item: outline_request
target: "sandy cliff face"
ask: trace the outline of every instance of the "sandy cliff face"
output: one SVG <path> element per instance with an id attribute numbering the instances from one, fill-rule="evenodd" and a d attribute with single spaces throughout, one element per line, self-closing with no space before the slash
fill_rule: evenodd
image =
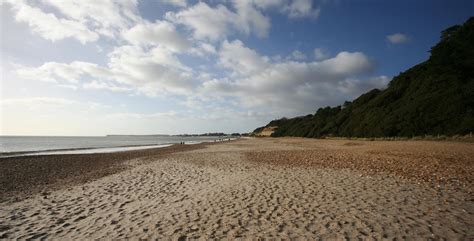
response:
<path id="1" fill-rule="evenodd" d="M 271 136 L 271 134 L 279 127 L 275 126 L 271 126 L 263 128 L 260 132 L 256 132 L 255 135 L 258 136 Z"/>

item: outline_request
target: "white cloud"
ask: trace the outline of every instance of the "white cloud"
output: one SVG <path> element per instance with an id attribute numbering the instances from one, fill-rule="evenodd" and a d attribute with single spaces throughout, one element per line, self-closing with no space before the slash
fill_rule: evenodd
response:
<path id="1" fill-rule="evenodd" d="M 149 67 L 151 67 L 159 65 L 165 68 L 178 70 L 186 72 L 192 71 L 190 68 L 182 64 L 179 60 L 173 53 L 173 52 L 165 48 L 159 46 L 149 49 L 144 49 L 138 46 L 125 45 L 115 48 L 109 55 L 109 63 L 108 65 L 112 71 L 116 72 L 120 72 L 126 74 L 135 74 L 138 76 L 142 75 L 139 73 L 134 73 L 135 68 L 140 66 L 153 65 Z"/>
<path id="2" fill-rule="evenodd" d="M 76 85 L 72 84 L 59 84 L 55 86 L 57 87 L 67 89 L 73 90 L 75 91 L 79 88 Z"/>
<path id="3" fill-rule="evenodd" d="M 254 4 L 256 6 L 261 9 L 265 9 L 277 7 L 280 7 L 286 4 L 287 0 L 241 0 L 250 4 Z"/>
<path id="4" fill-rule="evenodd" d="M 271 24 L 271 19 L 262 12 L 275 9 L 291 18 L 302 18 L 304 17 L 317 18 L 320 12 L 320 8 L 315 8 L 311 0 L 232 0 L 234 11 L 221 4 L 212 7 L 204 2 L 200 2 L 191 7 L 182 10 L 178 12 L 167 12 L 166 18 L 175 23 L 183 24 L 193 31 L 194 38 L 203 40 L 205 39 L 213 41 L 224 39 L 228 36 L 238 32 L 246 34 L 254 34 L 260 37 L 267 37 Z"/>
<path id="5" fill-rule="evenodd" d="M 213 41 L 226 38 L 229 35 L 236 31 L 247 34 L 254 33 L 261 37 L 265 37 L 268 33 L 270 26 L 270 19 L 251 6 L 243 4 L 236 4 L 237 12 L 230 11 L 226 6 L 220 4 L 215 7 L 211 7 L 204 2 L 200 2 L 195 5 L 186 9 L 176 13 L 170 12 L 166 13 L 166 18 L 171 21 L 176 23 L 183 24 L 193 31 L 194 38 L 199 39 L 207 39 Z"/>
<path id="6" fill-rule="evenodd" d="M 317 18 L 320 13 L 320 8 L 314 6 L 312 0 L 234 0 L 234 2 L 238 2 L 241 4 L 245 3 L 246 4 L 255 6 L 258 9 L 264 10 L 268 10 L 275 9 L 291 18 Z"/>
<path id="7" fill-rule="evenodd" d="M 103 67 L 92 63 L 76 61 L 69 64 L 52 62 L 48 62 L 38 67 L 25 67 L 21 66 L 17 67 L 17 73 L 21 78 L 55 82 L 59 84 L 70 83 L 78 85 L 82 82 L 89 80 L 89 82 L 82 85 L 84 89 L 98 89 L 109 90 L 118 92 L 123 91 L 135 90 L 149 96 L 155 96 L 159 94 L 183 94 L 188 93 L 196 86 L 192 78 L 192 71 L 189 67 L 185 66 L 173 55 L 172 51 L 158 46 L 145 51 L 144 49 L 138 46 L 122 46 L 114 49 L 109 55 L 109 61 L 107 67 Z"/>
<path id="8" fill-rule="evenodd" d="M 157 21 L 153 23 L 145 22 L 138 24 L 127 30 L 123 31 L 123 35 L 126 40 L 133 44 L 140 45 L 149 46 L 153 46 L 160 45 L 165 47 L 175 52 L 181 52 L 187 50 L 191 45 L 189 41 L 182 36 L 176 29 L 174 25 L 169 22 L 165 21 L 161 21 L 157 20 Z"/>
<path id="9" fill-rule="evenodd" d="M 209 53 L 214 54 L 216 53 L 216 50 L 214 46 L 210 44 L 205 43 L 201 43 L 200 46 L 204 51 Z"/>
<path id="10" fill-rule="evenodd" d="M 223 38 L 231 32 L 231 27 L 229 21 L 236 18 L 236 14 L 230 11 L 224 5 L 219 5 L 215 8 L 212 8 L 205 3 L 201 2 L 193 6 L 177 13 L 169 12 L 166 14 L 166 18 L 174 22 L 186 25 L 189 28 L 193 30 L 194 36 L 197 39 L 207 39 L 215 40 Z"/>
<path id="11" fill-rule="evenodd" d="M 0 106 L 7 107 L 22 108 L 26 108 L 31 110 L 35 110 L 46 107 L 49 108 L 56 108 L 79 103 L 79 102 L 72 100 L 62 98 L 46 97 L 33 97 L 29 98 L 16 98 L 4 99 L 0 100 Z"/>
<path id="12" fill-rule="evenodd" d="M 20 68 L 18 72 L 32 78 L 56 81 L 60 84 L 73 83 L 89 90 L 106 90 L 118 92 L 132 91 L 149 96 L 166 95 L 178 95 L 193 99 L 193 104 L 206 105 L 211 102 L 231 104 L 235 103 L 236 108 L 248 108 L 252 110 L 258 110 L 264 108 L 273 113 L 284 115 L 300 114 L 308 111 L 312 111 L 318 106 L 338 104 L 345 100 L 349 100 L 369 89 L 383 87 L 389 80 L 385 77 L 370 78 L 357 76 L 370 74 L 374 67 L 374 63 L 364 54 L 360 52 L 342 52 L 331 58 L 322 61 L 308 62 L 283 61 L 273 62 L 268 58 L 247 47 L 239 40 L 230 41 L 224 40 L 217 53 L 218 65 L 233 72 L 225 77 L 216 77 L 205 72 L 194 73 L 192 69 L 184 65 L 174 56 L 173 52 L 161 47 L 156 47 L 145 50 L 139 46 L 124 46 L 116 48 L 109 55 L 109 60 L 107 66 L 103 67 L 90 63 L 77 61 L 67 64 L 50 62 L 36 68 Z"/>
<path id="13" fill-rule="evenodd" d="M 217 52 L 216 48 L 211 44 L 203 42 L 196 42 L 195 44 L 196 46 L 191 49 L 189 53 L 192 54 L 203 57 L 205 57 L 209 55 L 215 55 Z"/>
<path id="14" fill-rule="evenodd" d="M 57 10 L 56 11 L 46 12 L 41 8 L 32 6 L 31 1 L 13 0 L 8 0 L 14 13 L 16 21 L 26 23 L 30 26 L 31 30 L 47 40 L 56 41 L 68 38 L 75 38 L 83 44 L 97 41 L 100 35 L 110 37 L 114 37 L 122 29 L 128 28 L 136 22 L 141 21 L 141 17 L 137 13 L 137 1 L 133 0 L 114 1 L 110 0 L 99 1 L 91 0 L 71 0 L 67 1 L 45 0 L 40 1 L 45 9 Z"/>
<path id="15" fill-rule="evenodd" d="M 287 13 L 290 18 L 299 18 L 308 17 L 315 18 L 319 17 L 320 12 L 320 8 L 314 8 L 313 5 L 313 1 L 311 0 L 293 0 L 292 2 L 283 7 L 283 12 Z"/>
<path id="16" fill-rule="evenodd" d="M 185 0 L 160 0 L 161 2 L 175 6 L 180 7 L 186 7 L 187 5 L 187 1 Z"/>
<path id="17" fill-rule="evenodd" d="M 254 32 L 257 36 L 262 37 L 266 37 L 268 34 L 271 25 L 270 18 L 264 15 L 252 5 L 247 3 L 244 1 L 234 0 L 234 5 L 237 10 L 238 18 L 235 24 L 240 27 L 240 30 L 247 34 Z"/>
<path id="18" fill-rule="evenodd" d="M 400 44 L 405 43 L 409 41 L 409 37 L 407 35 L 400 33 L 394 33 L 396 34 L 389 35 L 388 34 L 387 39 L 390 43 L 395 44 Z"/>
<path id="19" fill-rule="evenodd" d="M 248 74 L 253 73 L 267 67 L 268 59 L 269 58 L 260 56 L 256 51 L 248 48 L 244 46 L 240 40 L 235 40 L 231 42 L 225 40 L 222 45 L 219 51 L 219 64 L 224 67 L 232 70 L 238 73 L 243 74 Z"/>
<path id="20" fill-rule="evenodd" d="M 75 38 L 83 44 L 95 41 L 99 38 L 98 34 L 88 29 L 86 25 L 78 21 L 58 18 L 53 13 L 44 13 L 41 9 L 30 6 L 21 1 L 11 1 L 12 9 L 15 13 L 15 21 L 27 23 L 32 30 L 34 32 L 38 34 L 42 37 L 48 40 L 55 41 L 67 38 Z"/>
<path id="21" fill-rule="evenodd" d="M 170 119 L 174 119 L 178 117 L 182 117 L 178 112 L 174 111 L 170 111 L 166 112 L 159 112 L 148 114 L 131 112 L 111 113 L 106 116 L 107 118 L 116 119 L 127 119 L 131 118 L 136 119 L 149 119 L 154 120 L 161 119 L 165 119 L 169 118 Z"/>
<path id="22" fill-rule="evenodd" d="M 172 24 L 158 19 L 155 23 L 150 23 L 139 16 L 137 0 L 126 0 L 120 1 L 106 0 L 102 1 L 88 0 L 72 0 L 68 1 L 42 0 L 43 8 L 33 7 L 31 2 L 8 0 L 16 13 L 17 21 L 28 23 L 34 32 L 46 39 L 53 41 L 69 38 L 74 38 L 84 43 L 97 41 L 101 35 L 115 39 L 119 33 L 123 33 L 126 40 L 134 44 L 156 44 L 160 42 L 171 47 L 175 50 L 187 49 L 190 44 L 187 40 L 181 37 Z M 232 1 L 233 11 L 222 4 L 218 4 L 212 7 L 206 3 L 201 2 L 177 12 L 168 12 L 165 17 L 175 23 L 183 24 L 193 31 L 193 35 L 196 39 L 216 41 L 237 33 L 254 34 L 260 37 L 267 37 L 271 24 L 270 18 L 262 12 L 274 7 L 291 18 L 318 16 L 319 8 L 315 9 L 311 0 L 247 0 L 240 1 Z M 186 0 L 161 0 L 166 3 L 182 7 L 187 7 Z M 52 10 L 46 13 L 44 9 Z"/>
<path id="23" fill-rule="evenodd" d="M 80 62 L 74 62 L 70 64 L 59 63 L 55 62 L 48 62 L 36 68 L 32 67 L 23 67 L 19 66 L 17 70 L 17 74 L 21 77 L 27 79 L 39 80 L 49 82 L 58 82 L 58 80 L 61 80 L 72 83 L 77 83 L 80 77 L 83 73 L 83 69 L 77 68 Z"/>
<path id="24" fill-rule="evenodd" d="M 134 23 L 140 21 L 141 17 L 138 15 L 137 4 L 138 4 L 136 0 L 120 0 L 122 1 L 106 0 L 99 1 L 93 0 L 70 0 L 66 1 L 50 0 L 41 0 L 45 3 L 58 9 L 61 13 L 70 18 L 85 24 L 95 31 L 103 35 L 111 37 L 118 33 L 120 29 L 128 28 Z"/>
<path id="25" fill-rule="evenodd" d="M 296 50 L 292 52 L 291 55 L 290 57 L 289 55 L 290 59 L 298 60 L 297 61 L 306 59 L 306 55 L 300 51 L 298 50 Z"/>
<path id="26" fill-rule="evenodd" d="M 360 52 L 341 52 L 334 57 L 320 62 L 296 62 L 292 61 L 271 63 L 252 49 L 247 49 L 239 40 L 230 43 L 224 42 L 222 49 L 230 48 L 235 50 L 220 56 L 220 62 L 227 68 L 233 67 L 239 75 L 222 78 L 215 78 L 205 81 L 200 88 L 201 93 L 212 93 L 219 96 L 236 98 L 242 107 L 252 109 L 265 109 L 281 115 L 290 115 L 301 114 L 313 111 L 319 106 L 339 104 L 345 100 L 349 100 L 370 89 L 383 87 L 387 82 L 387 77 L 371 78 L 357 78 L 357 76 L 370 74 L 374 67 L 374 63 L 365 55 Z M 239 57 L 236 53 L 244 55 L 244 57 Z"/>
<path id="27" fill-rule="evenodd" d="M 131 90 L 131 88 L 130 88 L 119 86 L 102 81 L 102 82 L 95 80 L 92 81 L 87 83 L 85 83 L 81 86 L 85 89 L 90 90 L 108 90 L 114 92 L 127 92 Z"/>
<path id="28" fill-rule="evenodd" d="M 314 58 L 317 60 L 322 60 L 326 58 L 327 57 L 324 51 L 322 50 L 324 49 L 319 48 L 315 48 L 314 51 Z"/>
<path id="29" fill-rule="evenodd" d="M 160 93 L 177 94 L 184 94 L 191 90 L 193 86 L 190 69 L 182 65 L 168 50 L 157 47 L 145 52 L 144 50 L 133 46 L 126 46 L 115 49 L 110 56 L 109 67 L 114 74 L 114 79 L 119 82 L 133 86 L 143 93 L 150 96 L 155 96 Z"/>
<path id="30" fill-rule="evenodd" d="M 316 62 L 321 73 L 326 73 L 330 75 L 348 77 L 352 75 L 357 75 L 363 73 L 369 72 L 374 69 L 374 65 L 369 59 L 366 55 L 360 52 L 339 52 L 334 58 L 328 59 L 318 63 Z"/>

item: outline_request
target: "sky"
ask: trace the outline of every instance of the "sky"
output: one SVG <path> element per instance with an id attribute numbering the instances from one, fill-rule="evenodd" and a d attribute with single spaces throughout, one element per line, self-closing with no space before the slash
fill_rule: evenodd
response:
<path id="1" fill-rule="evenodd" d="M 320 107 L 341 105 L 374 88 L 384 89 L 394 76 L 429 57 L 429 49 L 438 42 L 441 31 L 453 25 L 461 24 L 474 14 L 474 0 L 448 0 L 232 0 L 222 1 L 158 0 L 1 0 L 0 119 L 0 135 L 82 135 L 133 134 L 168 134 L 222 132 L 248 132 L 275 119 L 313 113 Z"/>

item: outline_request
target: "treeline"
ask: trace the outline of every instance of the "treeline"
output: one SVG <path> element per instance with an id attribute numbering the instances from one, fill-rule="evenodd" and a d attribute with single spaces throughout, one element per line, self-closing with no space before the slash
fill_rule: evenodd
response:
<path id="1" fill-rule="evenodd" d="M 233 133 L 229 134 L 223 133 L 205 133 L 201 134 L 180 134 L 175 136 L 185 137 L 189 137 L 204 136 L 238 136 L 245 135 L 247 134 Z"/>
<path id="2" fill-rule="evenodd" d="M 431 48 L 431 57 L 426 61 L 421 63 L 393 78 L 386 89 L 382 90 L 374 89 L 360 96 L 352 102 L 345 102 L 342 106 L 319 108 L 315 114 L 288 119 L 284 118 L 270 122 L 267 126 L 278 126 L 271 136 L 325 137 L 329 136 L 352 137 L 387 137 L 396 136 L 407 137 L 429 135 L 464 135 L 474 132 L 474 17 L 471 17 L 466 23 L 448 28 L 442 32 L 440 42 L 435 46 Z"/>

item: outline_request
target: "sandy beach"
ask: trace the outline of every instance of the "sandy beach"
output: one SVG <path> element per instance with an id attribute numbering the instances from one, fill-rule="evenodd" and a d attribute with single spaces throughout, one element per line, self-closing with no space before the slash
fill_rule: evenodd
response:
<path id="1" fill-rule="evenodd" d="M 256 239 L 260 238 L 307 239 L 429 239 L 474 240 L 474 176 L 474 144 L 458 142 L 321 140 L 295 138 L 251 138 L 214 144 L 178 145 L 167 148 L 119 153 L 6 158 L 0 160 L 1 176 L 0 239 L 44 238 L 49 239 L 113 239 L 132 238 L 185 240 L 190 239 Z"/>

